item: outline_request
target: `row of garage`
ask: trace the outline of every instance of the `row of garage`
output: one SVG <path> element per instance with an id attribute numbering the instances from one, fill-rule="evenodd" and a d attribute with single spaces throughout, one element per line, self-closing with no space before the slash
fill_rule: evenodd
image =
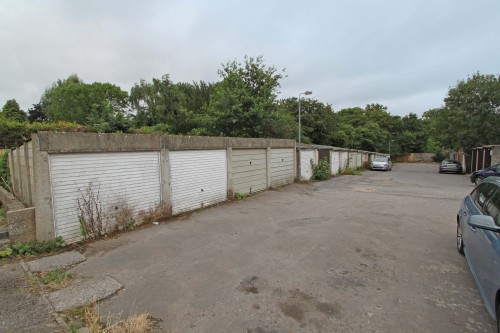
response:
<path id="1" fill-rule="evenodd" d="M 331 175 L 337 175 L 347 168 L 357 168 L 363 166 L 364 163 L 379 156 L 385 156 L 385 154 L 379 154 L 371 152 L 345 149 L 341 148 L 324 146 L 317 146 L 311 145 L 311 148 L 301 149 L 300 153 L 301 171 L 301 179 L 306 180 L 311 179 L 313 172 L 311 161 L 316 165 L 320 159 L 324 159 L 329 163 Z"/>
<path id="2" fill-rule="evenodd" d="M 97 153 L 49 154 L 53 210 L 56 236 L 61 236 L 68 242 L 80 240 L 80 225 L 77 217 L 79 210 L 78 201 L 87 195 L 90 188 L 93 196 L 97 196 L 105 216 L 112 216 L 115 212 L 125 208 L 137 211 L 146 210 L 164 199 L 162 188 L 162 160 L 160 151 L 148 152 L 113 152 Z M 204 150 L 184 150 L 167 152 L 168 156 L 165 160 L 169 171 L 168 178 L 169 201 L 174 215 L 202 208 L 227 200 L 229 193 L 251 194 L 268 188 L 286 185 L 294 181 L 294 148 L 283 149 L 228 149 Z M 268 158 L 270 175 L 268 180 Z"/>
<path id="3" fill-rule="evenodd" d="M 27 207 L 34 207 L 34 227 L 37 240 L 51 240 L 61 235 L 68 244 L 81 239 L 79 216 L 83 199 L 92 197 L 98 210 L 109 220 L 113 220 L 120 212 L 132 210 L 136 213 L 153 209 L 158 204 L 165 203 L 174 215 L 206 207 L 239 196 L 293 183 L 296 178 L 309 179 L 313 176 L 311 161 L 317 164 L 320 159 L 327 159 L 333 176 L 347 167 L 358 167 L 370 158 L 376 157 L 374 153 L 327 146 L 303 146 L 297 152 L 295 140 L 213 137 L 187 137 L 183 136 L 40 132 L 32 135 L 32 140 L 9 153 L 9 168 L 14 188 L 21 189 L 21 199 Z"/>

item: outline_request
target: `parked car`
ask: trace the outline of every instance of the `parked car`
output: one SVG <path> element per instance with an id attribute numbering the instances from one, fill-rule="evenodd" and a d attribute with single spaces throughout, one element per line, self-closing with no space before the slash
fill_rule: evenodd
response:
<path id="1" fill-rule="evenodd" d="M 439 173 L 462 173 L 462 166 L 460 162 L 456 160 L 450 159 L 444 159 L 440 164 L 439 169 Z"/>
<path id="2" fill-rule="evenodd" d="M 497 321 L 497 329 L 500 333 L 500 226 L 500 177 L 489 177 L 480 184 L 468 195 L 464 199 L 457 216 L 457 246 L 458 252 L 465 255 L 470 270 L 479 290 L 484 303 L 491 317 Z"/>
<path id="3" fill-rule="evenodd" d="M 487 177 L 494 176 L 500 177 L 500 163 L 493 165 L 484 169 L 478 170 L 472 173 L 470 177 L 471 182 L 477 185 L 478 184 Z"/>
<path id="4" fill-rule="evenodd" d="M 387 171 L 392 170 L 392 163 L 390 157 L 377 157 L 371 162 L 370 166 L 371 170 L 382 170 Z"/>

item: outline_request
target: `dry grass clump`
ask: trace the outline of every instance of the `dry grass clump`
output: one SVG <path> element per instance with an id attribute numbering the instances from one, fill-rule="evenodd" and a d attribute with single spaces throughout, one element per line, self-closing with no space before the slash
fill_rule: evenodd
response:
<path id="1" fill-rule="evenodd" d="M 101 318 L 99 315 L 99 309 L 97 305 L 93 307 L 86 308 L 84 316 L 85 320 L 85 324 L 90 333 L 145 333 L 152 332 L 154 324 L 149 314 L 148 313 L 144 313 L 137 315 L 132 315 L 126 319 L 117 321 L 110 317 L 107 318 L 105 325 L 101 324 Z"/>
<path id="2" fill-rule="evenodd" d="M 149 223 L 155 221 L 164 221 L 168 219 L 172 216 L 172 208 L 170 204 L 168 204 L 164 201 L 159 201 L 161 202 L 157 203 L 152 207 L 146 210 L 139 211 L 139 217 L 143 223 Z"/>

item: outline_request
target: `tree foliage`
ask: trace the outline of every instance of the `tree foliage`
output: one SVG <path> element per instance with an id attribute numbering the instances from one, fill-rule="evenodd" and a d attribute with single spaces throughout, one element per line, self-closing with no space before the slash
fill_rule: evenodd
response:
<path id="1" fill-rule="evenodd" d="M 211 84 L 203 81 L 188 83 L 182 82 L 174 83 L 167 74 L 149 81 L 141 80 L 133 86 L 129 94 L 111 83 L 84 83 L 76 74 L 57 81 L 43 93 L 40 101 L 28 110 L 28 118 L 14 99 L 7 101 L 0 113 L 0 147 L 11 147 L 23 143 L 30 133 L 40 130 L 80 130 L 102 132 L 156 133 L 245 137 L 298 138 L 298 101 L 296 97 L 277 100 L 283 72 L 275 67 L 266 65 L 261 57 L 245 57 L 242 62 L 231 61 L 223 65 L 219 72 L 220 80 Z M 476 146 L 500 143 L 500 76 L 475 73 L 449 90 L 442 107 L 429 110 L 420 118 L 413 112 L 403 117 L 391 115 L 386 106 L 376 103 L 369 104 L 364 107 L 355 106 L 335 112 L 331 106 L 313 98 L 301 99 L 301 142 L 383 152 L 396 155 L 414 152 L 441 152 L 445 149 L 469 149 Z"/>
<path id="2" fill-rule="evenodd" d="M 105 132 L 124 131 L 128 129 L 125 116 L 128 104 L 128 93 L 113 84 L 96 82 L 91 84 L 87 84 L 80 80 L 77 75 L 72 75 L 64 80 L 59 80 L 46 90 L 41 99 L 42 111 L 50 121 L 66 121 L 84 125 L 88 125 Z"/>
<path id="3" fill-rule="evenodd" d="M 28 109 L 28 121 L 32 123 L 33 122 L 40 122 L 47 121 L 47 118 L 45 114 L 42 109 L 42 107 L 40 103 L 36 103 L 38 104 L 33 104 L 32 108 Z"/>
<path id="4" fill-rule="evenodd" d="M 219 72 L 222 81 L 217 84 L 215 88 L 209 104 L 207 127 L 208 134 L 214 135 L 244 137 L 293 137 L 293 127 L 288 114 L 278 112 L 278 106 L 276 99 L 283 74 L 274 67 L 265 65 L 262 57 L 245 57 L 243 64 L 233 61 L 226 64 Z"/>
<path id="5" fill-rule="evenodd" d="M 444 100 L 446 106 L 424 112 L 423 118 L 428 127 L 432 139 L 438 142 L 444 147 L 458 150 L 462 148 L 467 151 L 474 147 L 491 144 L 498 144 L 500 140 L 500 76 L 476 73 L 466 80 L 460 80 L 455 87 L 451 88 Z"/>
<path id="6" fill-rule="evenodd" d="M 151 82 L 142 80 L 131 89 L 130 100 L 131 107 L 135 114 L 134 125 L 137 127 L 152 127 L 159 124 L 163 124 L 162 128 L 167 129 L 169 133 L 176 134 L 191 134 L 199 129 L 204 120 L 203 113 L 206 109 L 209 103 L 211 95 L 214 89 L 214 84 L 207 83 L 203 81 L 190 83 L 179 83 L 175 84 L 170 80 L 169 75 L 164 75 L 159 79 L 153 78 Z"/>
<path id="7" fill-rule="evenodd" d="M 6 102 L 2 109 L 1 115 L 5 118 L 7 119 L 19 121 L 26 121 L 27 117 L 24 111 L 21 110 L 19 105 L 15 99 L 11 99 Z"/>

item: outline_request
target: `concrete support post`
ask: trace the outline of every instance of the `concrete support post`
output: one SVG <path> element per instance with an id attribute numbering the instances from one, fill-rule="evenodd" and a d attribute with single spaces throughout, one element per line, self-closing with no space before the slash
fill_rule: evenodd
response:
<path id="1" fill-rule="evenodd" d="M 33 134 L 32 136 L 33 148 L 32 146 L 33 160 L 34 182 L 34 199 L 36 230 L 36 238 L 40 241 L 47 241 L 54 240 L 56 234 L 52 203 L 51 186 L 50 178 L 49 157 L 48 153 L 45 151 L 40 151 L 40 147 L 37 134 Z"/>
<path id="2" fill-rule="evenodd" d="M 14 152 L 12 151 L 10 151 L 8 157 L 9 169 L 11 184 L 13 187 L 14 189 L 15 174 L 15 169 L 14 156 Z"/>
<path id="3" fill-rule="evenodd" d="M 271 153 L 271 149 L 272 148 L 268 147 L 266 149 L 266 161 L 267 179 L 267 189 L 271 188 L 272 180 L 271 168 L 272 160 Z"/>
<path id="4" fill-rule="evenodd" d="M 234 199 L 233 181 L 232 168 L 232 147 L 227 147 L 226 150 L 227 171 L 227 198 L 230 200 Z"/>
<path id="5" fill-rule="evenodd" d="M 28 143 L 23 144 L 24 150 L 24 154 L 25 172 L 23 176 L 25 180 L 26 184 L 25 183 L 26 189 L 26 196 L 24 199 L 25 202 L 30 208 L 33 204 L 31 189 L 31 179 L 30 174 L 31 174 L 30 170 L 29 155 L 29 150 Z"/>
<path id="6" fill-rule="evenodd" d="M 23 192 L 23 187 L 21 167 L 21 162 L 20 149 L 17 149 L 14 151 L 15 155 L 15 166 L 16 164 L 15 173 L 15 183 L 14 188 L 17 196 L 21 198 L 22 200 Z"/>
<path id="7" fill-rule="evenodd" d="M 171 194 L 170 173 L 169 150 L 165 149 L 161 149 L 160 154 L 160 168 L 161 186 L 160 190 L 161 196 L 161 200 L 169 205 L 171 204 Z"/>

